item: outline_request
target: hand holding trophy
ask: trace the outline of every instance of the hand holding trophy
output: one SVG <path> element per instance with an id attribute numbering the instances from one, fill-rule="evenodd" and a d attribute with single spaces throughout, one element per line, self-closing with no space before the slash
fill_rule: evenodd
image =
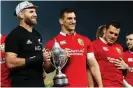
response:
<path id="1" fill-rule="evenodd" d="M 52 53 L 52 58 L 51 62 L 54 67 L 55 67 L 57 71 L 56 72 L 56 76 L 54 78 L 54 86 L 59 87 L 61 87 L 69 85 L 68 80 L 65 74 L 62 73 L 61 70 L 65 65 L 67 62 L 68 58 L 65 53 L 65 50 L 62 49 L 57 41 L 55 39 L 55 41 L 52 48 L 51 55 Z"/>

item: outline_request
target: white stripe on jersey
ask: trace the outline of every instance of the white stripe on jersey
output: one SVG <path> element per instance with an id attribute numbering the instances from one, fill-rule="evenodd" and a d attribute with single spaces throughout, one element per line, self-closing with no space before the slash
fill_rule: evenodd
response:
<path id="1" fill-rule="evenodd" d="M 89 53 L 87 53 L 87 59 L 95 59 L 95 57 L 93 52 Z"/>

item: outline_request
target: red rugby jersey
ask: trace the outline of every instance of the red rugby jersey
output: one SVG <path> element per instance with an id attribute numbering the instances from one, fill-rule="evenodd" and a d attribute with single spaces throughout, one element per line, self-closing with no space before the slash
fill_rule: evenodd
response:
<path id="1" fill-rule="evenodd" d="M 114 61 L 120 57 L 122 57 L 123 49 L 119 44 L 116 44 L 108 45 L 103 41 L 100 39 L 98 39 L 92 42 L 93 46 L 94 54 L 97 60 L 100 67 L 101 74 L 102 78 L 103 86 L 106 87 L 119 87 L 123 86 L 122 83 L 123 78 L 122 73 L 122 71 L 117 69 L 115 65 L 114 66 Z"/>
<path id="2" fill-rule="evenodd" d="M 66 64 L 62 70 L 63 74 L 64 72 L 68 78 L 69 83 L 72 88 L 72 86 L 75 87 L 87 87 L 88 85 L 87 75 L 86 64 L 86 59 L 87 53 L 92 52 L 93 52 L 91 44 L 91 41 L 87 38 L 83 36 L 76 33 L 72 35 L 68 35 L 62 32 L 59 33 L 61 34 L 59 34 L 51 40 L 47 42 L 46 46 L 44 47 L 51 50 L 55 40 L 56 39 L 57 41 L 63 49 L 67 48 L 71 49 L 72 55 L 68 60 L 67 64 Z"/>
<path id="3" fill-rule="evenodd" d="M 127 51 L 125 53 L 124 51 L 123 59 L 126 61 L 129 66 L 129 67 L 133 68 L 133 52 Z M 128 83 L 133 86 L 133 72 L 128 72 L 127 76 L 125 78 Z"/>
<path id="4" fill-rule="evenodd" d="M 9 76 L 9 69 L 8 69 L 6 64 L 5 61 L 5 54 L 4 56 L 5 52 L 4 50 L 5 48 L 5 44 L 4 44 L 6 36 L 7 35 L 1 35 L 0 41 L 1 41 L 0 49 L 1 53 L 0 64 L 1 62 L 1 86 L 4 87 L 10 87 L 11 86 Z"/>

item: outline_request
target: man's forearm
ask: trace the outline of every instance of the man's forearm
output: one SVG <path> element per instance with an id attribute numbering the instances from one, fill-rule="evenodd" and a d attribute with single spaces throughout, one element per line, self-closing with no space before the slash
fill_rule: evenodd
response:
<path id="1" fill-rule="evenodd" d="M 125 79 L 123 79 L 123 83 L 124 87 L 132 88 L 132 86 L 130 84 L 129 85 Z"/>
<path id="2" fill-rule="evenodd" d="M 90 69 L 87 69 L 88 77 L 89 87 L 94 87 L 93 77 L 90 71 Z"/>
<path id="3" fill-rule="evenodd" d="M 8 62 L 9 61 L 6 62 L 8 67 L 10 68 L 14 68 L 24 66 L 25 64 L 25 59 L 23 58 L 12 58 L 15 60 Z"/>
<path id="4" fill-rule="evenodd" d="M 17 55 L 13 53 L 6 53 L 6 63 L 9 68 L 14 68 L 24 66 L 25 67 L 33 65 L 37 63 L 39 63 L 43 62 L 43 59 L 41 55 L 37 56 L 34 56 L 25 58 L 21 58 L 17 57 Z"/>
<path id="5" fill-rule="evenodd" d="M 102 84 L 101 74 L 100 71 L 99 66 L 95 65 L 96 66 L 91 66 L 90 68 L 91 72 L 95 79 L 99 87 L 100 87 L 104 86 Z"/>

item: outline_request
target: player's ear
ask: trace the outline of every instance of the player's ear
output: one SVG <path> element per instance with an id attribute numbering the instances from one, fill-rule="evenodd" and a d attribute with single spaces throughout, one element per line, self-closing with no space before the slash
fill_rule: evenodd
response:
<path id="1" fill-rule="evenodd" d="M 23 11 L 19 13 L 18 16 L 19 18 L 23 19 L 24 17 L 24 11 Z"/>
<path id="2" fill-rule="evenodd" d="M 63 21 L 60 17 L 59 22 L 62 26 L 63 22 Z"/>
<path id="3" fill-rule="evenodd" d="M 106 33 L 107 29 L 105 27 L 103 30 L 104 35 Z"/>

